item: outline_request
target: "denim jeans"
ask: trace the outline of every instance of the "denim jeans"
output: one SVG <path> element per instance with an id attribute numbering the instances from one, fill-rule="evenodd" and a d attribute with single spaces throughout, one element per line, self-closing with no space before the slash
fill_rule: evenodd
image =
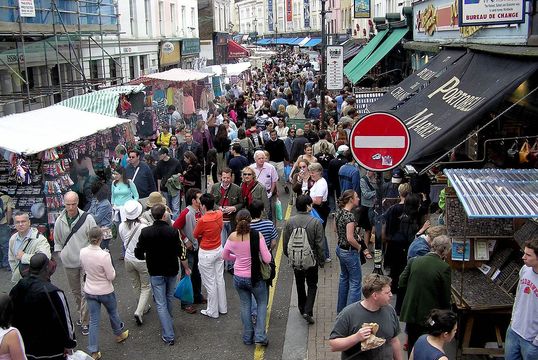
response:
<path id="1" fill-rule="evenodd" d="M 99 330 L 100 326 L 101 304 L 105 306 L 109 316 L 110 322 L 114 335 L 118 336 L 121 335 L 124 325 L 121 321 L 117 308 L 117 303 L 114 292 L 104 295 L 95 295 L 85 294 L 90 315 L 89 330 L 89 338 L 88 351 L 91 353 L 99 351 Z"/>
<path id="2" fill-rule="evenodd" d="M 9 248 L 9 240 L 11 236 L 11 230 L 9 225 L 5 224 L 1 224 L 0 227 L 0 262 L 1 267 L 4 267 L 9 268 L 8 254 Z"/>
<path id="3" fill-rule="evenodd" d="M 339 259 L 341 270 L 339 280 L 338 298 L 337 305 L 337 314 L 348 305 L 360 300 L 361 298 L 361 293 L 362 273 L 359 252 L 355 249 L 345 250 L 337 246 L 336 251 L 337 256 Z"/>
<path id="4" fill-rule="evenodd" d="M 163 191 L 162 194 L 165 198 L 172 212 L 171 216 L 172 220 L 174 220 L 179 216 L 180 204 L 180 193 L 178 192 L 175 196 L 171 196 L 168 191 Z"/>
<path id="5" fill-rule="evenodd" d="M 159 318 L 161 323 L 162 331 L 162 337 L 167 341 L 173 341 L 175 337 L 173 326 L 172 313 L 174 297 L 173 295 L 175 291 L 176 283 L 176 276 L 150 276 L 150 281 Z"/>
<path id="6" fill-rule="evenodd" d="M 510 325 L 507 330 L 506 338 L 505 343 L 505 360 L 531 360 L 538 359 L 538 346 L 533 345 L 531 341 L 527 341 L 512 330 Z"/>
<path id="7" fill-rule="evenodd" d="M 245 344 L 260 343 L 265 342 L 267 339 L 265 328 L 266 320 L 268 295 L 266 283 L 263 281 L 258 281 L 253 287 L 250 278 L 239 277 L 234 275 L 234 286 L 238 293 L 240 300 L 240 313 L 243 326 L 243 341 Z M 257 302 L 257 317 L 256 326 L 253 325 L 251 315 L 251 297 L 253 294 Z"/>
<path id="8" fill-rule="evenodd" d="M 225 222 L 224 221 L 223 226 L 221 233 L 221 242 L 223 249 L 227 240 L 227 239 L 232 232 L 231 222 Z M 233 262 L 229 261 L 225 261 L 224 265 L 224 269 L 227 270 L 233 269 Z"/>
<path id="9" fill-rule="evenodd" d="M 198 250 L 195 251 L 187 250 L 187 259 L 189 267 L 191 270 L 191 279 L 193 290 L 194 303 L 202 303 L 203 297 L 201 290 L 201 278 L 198 266 Z M 183 301 L 181 303 L 182 309 L 186 306 L 193 305 Z M 183 270 L 181 277 L 182 278 L 186 275 Z"/>

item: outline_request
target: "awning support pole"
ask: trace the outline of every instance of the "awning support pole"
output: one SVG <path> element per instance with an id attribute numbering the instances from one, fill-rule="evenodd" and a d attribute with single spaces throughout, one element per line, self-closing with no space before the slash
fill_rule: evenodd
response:
<path id="1" fill-rule="evenodd" d="M 421 175 L 423 174 L 435 165 L 446 156 L 450 154 L 453 150 L 457 148 L 471 138 L 490 125 L 514 107 L 519 103 L 524 100 L 536 91 L 538 87 L 535 87 L 534 89 L 511 105 L 506 109 L 489 121 L 484 125 L 477 130 L 476 130 L 469 135 L 463 140 L 435 160 L 422 170 L 419 174 Z"/>

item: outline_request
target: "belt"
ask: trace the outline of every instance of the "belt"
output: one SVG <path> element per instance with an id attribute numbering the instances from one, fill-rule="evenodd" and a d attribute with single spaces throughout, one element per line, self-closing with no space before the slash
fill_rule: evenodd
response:
<path id="1" fill-rule="evenodd" d="M 347 250 L 353 249 L 353 247 L 352 246 L 348 244 L 349 245 L 338 245 L 340 249 Z"/>

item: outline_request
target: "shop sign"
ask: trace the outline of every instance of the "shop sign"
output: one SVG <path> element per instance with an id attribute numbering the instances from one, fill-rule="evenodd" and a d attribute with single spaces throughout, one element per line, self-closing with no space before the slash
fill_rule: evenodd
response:
<path id="1" fill-rule="evenodd" d="M 326 46 L 326 62 L 327 66 L 326 73 L 326 85 L 328 90 L 339 90 L 343 89 L 344 85 L 343 67 L 343 46 Z"/>
<path id="2" fill-rule="evenodd" d="M 161 51 L 165 54 L 171 54 L 173 51 L 174 53 L 175 48 L 174 44 L 170 42 L 166 42 L 162 44 L 162 46 Z"/>
<path id="3" fill-rule="evenodd" d="M 180 50 L 179 41 L 175 41 L 171 42 L 167 42 L 161 43 L 159 62 L 161 67 L 166 66 L 177 64 L 180 62 Z"/>
<path id="4" fill-rule="evenodd" d="M 182 39 L 181 50 L 181 52 L 183 56 L 188 55 L 192 55 L 199 54 L 200 52 L 200 40 L 197 38 L 190 38 L 188 39 Z"/>
<path id="5" fill-rule="evenodd" d="M 274 30 L 274 25 L 273 6 L 273 0 L 269 0 L 267 1 L 267 5 L 268 25 L 268 30 L 269 32 L 273 32 Z M 306 7 L 306 2 L 309 0 L 305 0 L 305 5 Z"/>
<path id="6" fill-rule="evenodd" d="M 304 28 L 310 28 L 310 0 L 304 0 Z"/>
<path id="7" fill-rule="evenodd" d="M 18 54 L 9 54 L 5 56 L 7 64 L 14 64 L 23 63 L 25 62 L 24 57 L 24 55 L 22 54 L 16 55 Z"/>
<path id="8" fill-rule="evenodd" d="M 35 11 L 35 7 L 34 0 L 19 0 L 19 11 L 20 17 L 34 17 L 36 16 Z"/>
<path id="9" fill-rule="evenodd" d="M 460 26 L 487 25 L 511 24 L 518 23 L 524 23 L 525 9 L 525 0 L 459 0 L 459 8 L 461 9 L 459 21 Z"/>
<path id="10" fill-rule="evenodd" d="M 122 53 L 131 54 L 129 53 L 134 53 L 138 52 L 138 48 L 136 47 L 122 47 L 121 51 Z"/>
<path id="11" fill-rule="evenodd" d="M 371 17 L 371 13 L 370 0 L 354 0 L 354 18 L 369 18 Z"/>
<path id="12" fill-rule="evenodd" d="M 286 0 L 286 13 L 287 29 L 291 29 L 293 26 L 293 11 L 292 6 L 293 8 L 292 0 Z"/>

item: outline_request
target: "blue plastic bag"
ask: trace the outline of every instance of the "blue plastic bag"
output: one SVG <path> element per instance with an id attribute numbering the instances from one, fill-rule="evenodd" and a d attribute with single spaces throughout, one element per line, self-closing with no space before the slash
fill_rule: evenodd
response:
<path id="1" fill-rule="evenodd" d="M 291 173 L 292 167 L 291 165 L 286 165 L 284 168 L 284 178 L 287 182 L 289 178 Z"/>
<path id="2" fill-rule="evenodd" d="M 311 210 L 311 216 L 317 219 L 323 224 L 324 221 L 323 220 L 317 211 L 313 207 Z"/>
<path id="3" fill-rule="evenodd" d="M 174 295 L 174 297 L 178 298 L 182 303 L 191 304 L 195 303 L 194 302 L 194 297 L 192 283 L 190 276 L 187 275 L 182 278 L 179 282 L 176 288 Z"/>

